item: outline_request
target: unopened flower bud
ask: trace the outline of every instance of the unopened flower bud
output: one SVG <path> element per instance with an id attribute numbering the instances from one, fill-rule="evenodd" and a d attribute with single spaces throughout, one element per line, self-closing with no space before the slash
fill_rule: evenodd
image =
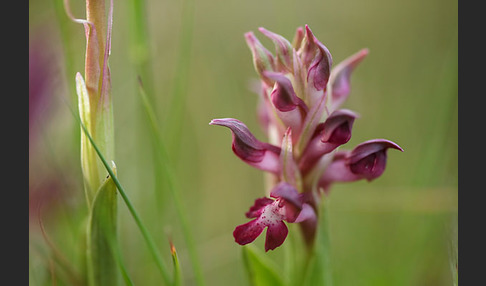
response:
<path id="1" fill-rule="evenodd" d="M 246 32 L 245 37 L 246 41 L 252 53 L 254 66 L 256 71 L 260 76 L 265 83 L 270 86 L 273 86 L 274 82 L 263 75 L 264 71 L 274 71 L 275 69 L 274 57 L 260 42 L 255 36 L 252 32 Z"/>

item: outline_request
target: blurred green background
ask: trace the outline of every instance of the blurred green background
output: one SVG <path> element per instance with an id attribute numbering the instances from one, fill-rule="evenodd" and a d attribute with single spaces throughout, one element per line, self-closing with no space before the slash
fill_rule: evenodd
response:
<path id="1" fill-rule="evenodd" d="M 458 42 L 457 1 L 448 0 L 290 1 L 284 0 L 216 1 L 119 1 L 115 0 L 112 51 L 110 59 L 115 122 L 116 160 L 119 178 L 157 243 L 163 257 L 170 263 L 169 237 L 178 250 L 187 286 L 194 282 L 186 248 L 171 199 L 154 158 L 153 140 L 147 117 L 139 96 L 137 76 L 141 76 L 155 110 L 176 171 L 176 176 L 208 285 L 248 285 L 241 258 L 241 248 L 232 238 L 234 227 L 247 221 L 244 214 L 256 198 L 264 196 L 263 173 L 241 162 L 231 151 L 231 136 L 228 130 L 207 125 L 212 118 L 232 117 L 243 120 L 258 139 L 265 140 L 256 118 L 257 97 L 249 88 L 250 81 L 257 78 L 243 34 L 251 29 L 269 50 L 274 51 L 273 44 L 256 30 L 262 26 L 291 40 L 297 27 L 308 24 L 318 39 L 329 48 L 335 64 L 364 47 L 369 48 L 370 54 L 353 73 L 351 96 L 344 106 L 361 114 L 354 124 L 352 139 L 342 148 L 351 149 L 362 141 L 377 138 L 389 139 L 399 144 L 406 152 L 389 151 L 387 168 L 383 176 L 371 183 L 364 181 L 334 186 L 330 198 L 331 256 L 335 285 L 451 285 L 457 247 L 457 60 Z M 61 0 L 29 0 L 29 65 L 30 69 L 29 84 L 29 133 L 30 285 L 52 285 L 51 279 L 63 286 L 63 277 L 52 278 L 52 250 L 48 247 L 39 230 L 39 216 L 52 242 L 74 266 L 79 264 L 83 242 L 79 237 L 86 210 L 79 159 L 79 129 L 66 104 L 75 106 L 75 72 L 84 73 L 85 38 L 82 25 L 71 22 L 64 13 Z M 135 285 L 158 285 L 160 278 L 141 236 L 121 199 L 119 205 L 119 230 L 124 260 Z M 84 1 L 71 0 L 71 9 L 76 17 L 85 18 Z M 278 263 L 284 254 L 282 246 L 267 255 Z M 264 240 L 262 235 L 255 243 L 261 248 Z"/>

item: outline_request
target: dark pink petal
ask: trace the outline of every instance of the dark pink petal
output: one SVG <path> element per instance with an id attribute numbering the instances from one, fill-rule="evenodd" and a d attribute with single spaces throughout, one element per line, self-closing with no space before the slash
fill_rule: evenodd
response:
<path id="1" fill-rule="evenodd" d="M 254 136 L 242 122 L 236 119 L 230 118 L 225 118 L 223 119 L 213 119 L 210 123 L 210 125 L 218 125 L 228 127 L 232 132 L 232 148 L 235 154 L 242 160 L 248 164 L 257 168 L 277 174 L 280 174 L 281 167 L 280 164 L 280 148 L 276 146 L 257 140 Z"/>
<path id="2" fill-rule="evenodd" d="M 273 103 L 278 110 L 282 112 L 286 112 L 291 111 L 298 107 L 300 107 L 303 111 L 307 111 L 308 109 L 305 103 L 296 94 L 293 88 L 291 81 L 284 75 L 280 73 L 270 72 L 265 72 L 264 75 L 276 82 L 274 90 L 272 91 L 271 98 Z"/>
<path id="3" fill-rule="evenodd" d="M 333 70 L 331 74 L 330 80 L 331 90 L 331 111 L 337 109 L 347 98 L 349 94 L 351 87 L 350 82 L 350 78 L 353 71 L 357 66 L 368 54 L 368 49 L 363 49 L 355 54 L 351 56 L 342 62 L 337 65 Z"/>
<path id="4" fill-rule="evenodd" d="M 267 30 L 260 26 L 259 31 L 273 41 L 275 45 L 277 58 L 282 66 L 288 71 L 293 72 L 293 48 L 290 42 L 282 36 Z"/>
<path id="5" fill-rule="evenodd" d="M 403 149 L 395 143 L 391 141 L 383 139 L 375 139 L 361 143 L 351 151 L 340 152 L 335 157 L 333 161 L 326 169 L 319 181 L 319 186 L 327 190 L 332 183 L 337 182 L 349 182 L 361 179 L 366 179 L 370 181 L 379 177 L 385 171 L 387 155 L 385 151 L 389 148 L 393 148 L 403 152 Z"/>
<path id="6" fill-rule="evenodd" d="M 265 227 L 265 225 L 261 223 L 258 219 L 256 219 L 242 225 L 237 226 L 234 231 L 233 234 L 235 240 L 238 244 L 243 245 L 253 242 L 263 231 Z"/>
<path id="7" fill-rule="evenodd" d="M 264 207 L 274 202 L 275 201 L 269 198 L 263 197 L 264 198 L 260 198 L 256 199 L 254 205 L 251 207 L 250 207 L 249 211 L 245 214 L 247 218 L 252 218 L 259 217 L 262 213 L 264 211 Z"/>
<path id="8" fill-rule="evenodd" d="M 272 250 L 281 245 L 285 240 L 288 233 L 288 229 L 284 222 L 283 221 L 279 221 L 275 223 L 268 225 L 268 227 L 266 235 L 265 247 L 265 251 Z"/>
<path id="9" fill-rule="evenodd" d="M 349 164 L 353 164 L 362 159 L 372 154 L 389 148 L 393 148 L 399 150 L 403 152 L 403 149 L 395 143 L 391 141 L 384 139 L 374 139 L 361 143 L 355 147 L 349 156 Z"/>
<path id="10" fill-rule="evenodd" d="M 305 173 L 325 154 L 329 153 L 339 146 L 348 142 L 351 137 L 351 129 L 357 114 L 349 110 L 342 109 L 334 112 L 327 118 L 325 122 L 318 125 L 314 134 L 311 140 L 307 146 L 301 158 L 299 165 L 302 172 Z"/>
<path id="11" fill-rule="evenodd" d="M 265 72 L 265 76 L 275 81 L 276 83 L 271 95 L 271 100 L 276 109 L 278 115 L 286 127 L 291 127 L 295 138 L 299 136 L 302 126 L 304 120 L 308 111 L 307 105 L 296 94 L 293 88 L 291 81 L 281 73 Z"/>
<path id="12" fill-rule="evenodd" d="M 393 148 L 403 152 L 403 149 L 395 143 L 391 141 L 383 139 L 377 139 L 364 142 L 355 147 L 347 159 L 347 163 L 350 169 L 354 174 L 358 174 L 370 181 L 380 176 L 384 171 L 386 166 L 387 156 L 386 152 L 388 148 Z"/>
<path id="13" fill-rule="evenodd" d="M 332 63 L 332 57 L 328 49 L 321 43 L 315 38 L 315 43 L 319 49 L 319 53 L 318 55 L 311 64 L 308 71 L 307 80 L 309 84 L 313 84 L 314 88 L 318 91 L 325 90 L 329 79 Z"/>
<path id="14" fill-rule="evenodd" d="M 356 174 L 360 174 L 368 180 L 370 181 L 380 176 L 384 172 L 386 164 L 387 157 L 384 150 L 374 153 L 373 153 L 354 164 L 350 164 L 349 166 L 352 172 Z"/>
<path id="15" fill-rule="evenodd" d="M 316 214 L 313 208 L 313 207 L 306 203 L 305 202 L 302 206 L 302 208 L 299 214 L 295 220 L 294 223 L 299 223 L 306 220 L 315 220 L 317 219 Z"/>
<path id="16" fill-rule="evenodd" d="M 330 115 L 324 123 L 324 127 L 323 131 L 321 135 L 321 141 L 324 142 L 340 144 L 341 145 L 347 143 L 351 137 L 351 131 L 354 121 L 358 116 L 357 114 L 349 110 L 343 109 L 334 112 Z"/>
<path id="17" fill-rule="evenodd" d="M 274 82 L 263 75 L 264 71 L 275 71 L 275 61 L 274 57 L 271 52 L 266 49 L 255 36 L 252 31 L 245 33 L 245 37 L 247 44 L 252 52 L 253 60 L 254 65 L 255 69 L 260 76 L 264 82 L 270 86 L 272 86 Z"/>

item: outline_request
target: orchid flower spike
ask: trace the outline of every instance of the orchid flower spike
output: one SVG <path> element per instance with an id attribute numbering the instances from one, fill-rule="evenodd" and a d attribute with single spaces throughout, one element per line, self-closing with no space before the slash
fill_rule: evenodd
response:
<path id="1" fill-rule="evenodd" d="M 246 33 L 245 38 L 251 52 L 255 69 L 260 79 L 260 87 L 253 87 L 259 94 L 257 114 L 267 138 L 267 143 L 256 139 L 247 126 L 240 121 L 232 118 L 214 119 L 209 124 L 228 127 L 232 133 L 232 149 L 236 156 L 249 165 L 268 172 L 274 179 L 270 189 L 270 197 L 257 198 L 254 204 L 246 214 L 251 221 L 236 227 L 233 233 L 236 242 L 242 245 L 253 242 L 267 227 L 265 247 L 266 251 L 275 249 L 283 243 L 288 233 L 287 223 L 300 223 L 307 245 L 313 244 L 318 216 L 317 210 L 320 196 L 328 196 L 330 185 L 339 182 L 351 182 L 363 179 L 373 181 L 384 173 L 386 165 L 388 149 L 404 150 L 391 140 L 376 139 L 363 142 L 350 151 L 339 149 L 351 140 L 353 124 L 359 115 L 353 111 L 341 108 L 351 93 L 351 75 L 368 54 L 368 49 L 363 49 L 343 61 L 333 68 L 333 60 L 329 49 L 319 41 L 309 27 L 297 27 L 293 40 L 289 41 L 282 36 L 264 28 L 258 28 L 260 32 L 275 44 L 274 54 L 263 46 L 253 32 Z"/>

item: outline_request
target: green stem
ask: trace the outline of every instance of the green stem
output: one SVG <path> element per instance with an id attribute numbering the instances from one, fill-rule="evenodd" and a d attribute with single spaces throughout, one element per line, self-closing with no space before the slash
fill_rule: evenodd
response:
<path id="1" fill-rule="evenodd" d="M 73 111 L 73 114 L 80 124 L 83 130 L 102 162 L 105 168 L 109 174 L 112 178 L 129 211 L 138 227 L 153 257 L 166 285 L 171 285 L 171 280 L 168 273 L 167 268 L 164 263 L 159 254 L 159 252 L 153 240 L 132 204 L 127 195 L 124 189 L 117 178 L 110 166 L 107 162 L 84 125 L 81 120 L 80 120 Z"/>
<path id="2" fill-rule="evenodd" d="M 332 273 L 330 253 L 329 219 L 328 209 L 329 205 L 328 196 L 324 195 L 320 203 L 318 218 L 317 232 L 314 244 L 307 253 L 307 256 L 304 268 L 304 285 L 315 285 L 332 286 Z"/>

